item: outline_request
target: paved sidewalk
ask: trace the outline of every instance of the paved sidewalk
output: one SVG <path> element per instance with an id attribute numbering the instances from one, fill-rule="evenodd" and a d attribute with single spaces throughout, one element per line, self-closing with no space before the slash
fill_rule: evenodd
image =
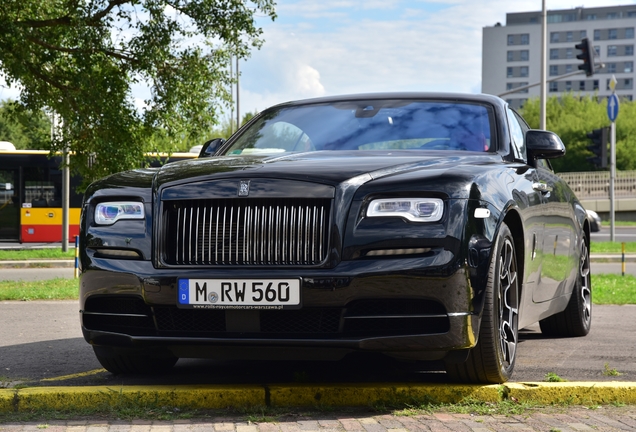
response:
<path id="1" fill-rule="evenodd" d="M 249 421 L 247 416 L 233 416 L 169 421 L 123 420 L 89 420 L 47 421 L 20 423 L 3 423 L 0 416 L 0 431 L 39 431 L 44 430 L 48 432 L 140 432 L 221 431 L 225 432 L 292 431 L 358 431 L 363 432 L 440 431 L 466 431 L 475 432 L 500 431 L 636 431 L 636 406 L 616 407 L 611 405 L 601 407 L 572 407 L 566 408 L 550 407 L 540 410 L 526 410 L 523 414 L 503 415 L 458 414 L 443 412 L 424 414 L 416 414 L 412 412 L 402 412 L 402 415 L 388 414 L 374 414 L 360 410 L 347 412 L 343 411 L 334 413 L 290 414 L 262 422 L 256 421 Z"/>

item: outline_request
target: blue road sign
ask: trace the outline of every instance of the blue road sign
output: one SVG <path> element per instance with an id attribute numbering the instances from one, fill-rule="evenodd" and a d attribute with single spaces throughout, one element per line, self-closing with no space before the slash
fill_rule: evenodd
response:
<path id="1" fill-rule="evenodd" d="M 616 94 L 613 94 L 608 97 L 607 112 L 609 119 L 611 122 L 615 122 L 616 119 L 618 115 L 619 109 L 619 100 Z"/>

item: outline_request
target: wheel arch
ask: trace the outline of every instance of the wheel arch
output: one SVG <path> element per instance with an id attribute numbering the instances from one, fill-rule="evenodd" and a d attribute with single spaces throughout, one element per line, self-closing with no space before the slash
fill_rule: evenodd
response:
<path id="1" fill-rule="evenodd" d="M 503 221 L 508 227 L 513 237 L 515 249 L 515 253 L 517 258 L 517 266 L 519 286 L 519 296 L 522 296 L 525 265 L 525 235 L 522 220 L 520 214 L 514 209 L 510 209 L 504 216 Z"/>

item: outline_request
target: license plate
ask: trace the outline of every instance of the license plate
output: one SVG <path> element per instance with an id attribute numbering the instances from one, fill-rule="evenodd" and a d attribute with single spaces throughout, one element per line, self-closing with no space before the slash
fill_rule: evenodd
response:
<path id="1" fill-rule="evenodd" d="M 178 279 L 178 299 L 177 306 L 185 308 L 247 309 L 292 309 L 301 307 L 300 288 L 300 279 L 283 280 L 277 279 L 243 279 L 239 280 L 207 279 Z"/>

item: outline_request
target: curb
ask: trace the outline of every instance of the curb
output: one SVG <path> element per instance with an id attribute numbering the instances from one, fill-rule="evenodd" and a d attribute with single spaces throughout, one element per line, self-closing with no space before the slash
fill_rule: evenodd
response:
<path id="1" fill-rule="evenodd" d="M 427 384 L 417 385 L 399 384 L 382 384 L 266 385 L 236 385 L 136 386 L 115 387 L 105 386 L 81 387 L 40 387 L 0 390 L 0 413 L 46 410 L 70 411 L 111 406 L 158 406 L 185 409 L 210 409 L 258 407 L 289 407 L 312 406 L 337 407 L 369 406 L 379 403 L 394 405 L 407 405 L 415 403 L 458 403 L 464 401 L 494 403 L 505 400 L 551 404 L 599 405 L 615 403 L 626 404 L 636 404 L 636 382 L 513 383 L 498 385 L 445 385 Z"/>

